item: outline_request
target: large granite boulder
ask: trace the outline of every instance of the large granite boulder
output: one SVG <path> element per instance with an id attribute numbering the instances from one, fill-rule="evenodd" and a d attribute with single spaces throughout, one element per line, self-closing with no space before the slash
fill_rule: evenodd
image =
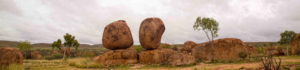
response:
<path id="1" fill-rule="evenodd" d="M 124 20 L 119 20 L 114 22 L 113 22 L 106 26 L 104 30 L 102 39 L 102 43 L 105 48 L 113 50 L 120 49 L 126 49 L 133 45 L 133 40 L 130 29 L 129 28 Z"/>
<path id="2" fill-rule="evenodd" d="M 139 33 L 139 40 L 142 47 L 148 50 L 150 50 L 157 49 L 160 45 L 161 38 L 165 30 L 165 27 L 163 21 L 159 18 L 145 18 L 147 19 L 143 20 L 140 26 Z"/>

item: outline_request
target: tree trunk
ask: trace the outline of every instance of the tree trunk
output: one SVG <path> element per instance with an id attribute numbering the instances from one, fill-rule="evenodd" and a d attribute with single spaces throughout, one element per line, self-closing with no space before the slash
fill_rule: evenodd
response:
<path id="1" fill-rule="evenodd" d="M 288 57 L 289 55 L 289 49 L 287 44 L 286 49 L 287 47 L 287 53 L 286 51 Z"/>

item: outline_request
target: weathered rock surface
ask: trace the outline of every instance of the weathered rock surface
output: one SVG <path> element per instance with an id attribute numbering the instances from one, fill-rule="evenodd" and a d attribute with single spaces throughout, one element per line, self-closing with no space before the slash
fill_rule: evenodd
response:
<path id="1" fill-rule="evenodd" d="M 130 29 L 129 28 L 124 20 L 120 20 L 113 22 L 105 27 L 103 34 L 102 41 L 103 46 L 108 49 L 114 50 L 119 49 L 124 49 L 128 48 L 133 45 L 133 40 Z"/>
<path id="2" fill-rule="evenodd" d="M 284 55 L 284 53 L 281 47 L 275 46 L 274 47 L 270 47 L 265 50 L 265 54 L 270 55 L 275 55 L 280 56 Z"/>
<path id="3" fill-rule="evenodd" d="M 128 49 L 121 49 L 117 50 L 112 50 L 108 51 L 103 54 L 99 56 L 94 58 L 95 61 L 96 59 L 98 63 L 103 66 L 111 66 L 125 64 L 133 64 L 138 62 L 138 57 L 137 52 L 136 50 Z"/>
<path id="4" fill-rule="evenodd" d="M 292 54 L 299 55 L 300 53 L 300 33 L 296 35 L 292 41 L 291 46 L 291 50 Z"/>
<path id="5" fill-rule="evenodd" d="M 168 58 L 175 53 L 172 49 L 168 49 L 162 48 L 161 49 L 147 50 L 143 51 L 139 53 L 139 62 L 143 64 L 168 64 Z"/>
<path id="6" fill-rule="evenodd" d="M 196 61 L 195 57 L 191 55 L 182 53 L 178 53 L 171 55 L 168 59 L 168 64 L 172 65 L 172 66 L 187 65 L 194 64 Z"/>
<path id="7" fill-rule="evenodd" d="M 5 47 L 4 48 L 0 48 L 0 68 L 3 67 L 5 67 L 11 64 L 21 64 L 22 66 L 23 62 L 23 58 L 22 53 L 18 50 L 13 48 Z"/>
<path id="8" fill-rule="evenodd" d="M 184 41 L 184 45 L 178 50 L 181 52 L 190 54 L 191 53 L 193 48 L 197 45 L 195 42 L 191 41 L 186 41 L 185 43 Z"/>
<path id="9" fill-rule="evenodd" d="M 159 18 L 147 18 L 144 20 L 143 21 L 140 26 L 139 33 L 139 40 L 141 44 L 142 47 L 148 50 L 150 50 L 157 49 L 160 45 L 161 38 L 165 30 L 165 27 L 163 21 Z"/>
<path id="10" fill-rule="evenodd" d="M 205 42 L 207 43 L 202 43 L 198 45 L 192 49 L 192 55 L 197 58 L 199 59 L 206 60 L 210 60 L 214 58 L 215 59 L 226 60 L 230 60 L 239 59 L 239 55 L 238 54 L 242 52 L 247 53 L 247 48 L 245 46 L 244 42 L 239 39 L 233 38 L 226 38 L 222 39 L 214 40 L 213 45 L 209 44 L 211 43 Z"/>

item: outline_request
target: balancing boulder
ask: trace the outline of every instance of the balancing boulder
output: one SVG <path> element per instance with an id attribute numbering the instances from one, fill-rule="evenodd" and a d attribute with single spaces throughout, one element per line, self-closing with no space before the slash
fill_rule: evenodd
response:
<path id="1" fill-rule="evenodd" d="M 19 50 L 12 48 L 7 47 L 3 48 L 0 48 L 0 68 L 5 67 L 11 64 L 21 64 L 22 66 L 23 62 L 23 58 L 22 54 Z"/>
<path id="2" fill-rule="evenodd" d="M 113 22 L 108 25 L 105 27 L 102 39 L 102 43 L 105 48 L 113 50 L 120 49 L 124 49 L 128 48 L 133 45 L 133 40 L 130 29 L 129 28 L 124 20 L 120 20 Z"/>
<path id="3" fill-rule="evenodd" d="M 148 50 L 150 50 L 157 49 L 160 45 L 161 38 L 165 30 L 165 27 L 163 21 L 159 18 L 145 18 L 147 19 L 143 20 L 140 26 L 139 33 L 139 40 L 142 47 Z"/>

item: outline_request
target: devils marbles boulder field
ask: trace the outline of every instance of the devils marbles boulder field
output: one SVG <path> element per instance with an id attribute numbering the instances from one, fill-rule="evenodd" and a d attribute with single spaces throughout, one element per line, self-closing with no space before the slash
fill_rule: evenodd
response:
<path id="1" fill-rule="evenodd" d="M 133 39 L 131 33 L 131 32 L 128 26 L 124 20 L 119 20 L 114 22 L 113 22 L 105 27 L 102 39 L 102 43 L 105 48 L 113 50 L 118 49 L 124 49 L 129 48 L 132 44 L 133 46 Z"/>
<path id="2" fill-rule="evenodd" d="M 158 48 L 160 45 L 161 38 L 165 30 L 165 27 L 163 21 L 159 18 L 145 18 L 147 19 L 143 20 L 140 26 L 139 33 L 139 40 L 141 44 L 142 47 L 148 50 L 150 50 Z"/>

